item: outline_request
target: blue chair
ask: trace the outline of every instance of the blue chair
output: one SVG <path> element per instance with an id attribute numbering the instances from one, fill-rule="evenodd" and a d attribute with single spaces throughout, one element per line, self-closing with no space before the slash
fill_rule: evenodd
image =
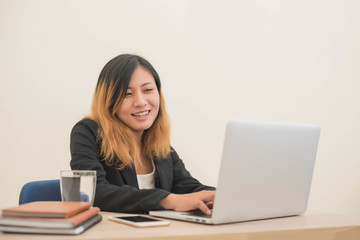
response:
<path id="1" fill-rule="evenodd" d="M 19 200 L 19 204 L 22 204 L 35 201 L 61 201 L 60 185 L 60 181 L 61 180 L 57 179 L 55 180 L 51 180 L 35 181 L 27 183 L 22 187 L 20 194 Z"/>

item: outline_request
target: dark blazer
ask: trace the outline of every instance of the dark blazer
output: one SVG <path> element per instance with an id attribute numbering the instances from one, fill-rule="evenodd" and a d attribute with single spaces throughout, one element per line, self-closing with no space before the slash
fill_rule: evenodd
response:
<path id="1" fill-rule="evenodd" d="M 98 126 L 93 120 L 87 119 L 83 119 L 74 126 L 71 133 L 70 150 L 71 148 L 71 160 L 70 165 L 73 170 L 97 170 L 97 182 L 94 206 L 98 206 L 103 211 L 108 211 L 130 213 L 145 213 L 151 210 L 158 210 L 163 209 L 158 206 L 158 202 L 171 193 L 184 194 L 204 190 L 214 190 L 213 187 L 202 185 L 199 181 L 192 177 L 185 167 L 182 161 L 173 148 L 170 154 L 166 159 L 154 159 L 155 167 L 156 168 L 155 189 L 143 189 L 139 190 L 136 174 L 134 167 L 127 167 L 122 170 L 118 170 L 105 164 L 100 153 L 101 139 L 97 139 L 98 133 Z"/>

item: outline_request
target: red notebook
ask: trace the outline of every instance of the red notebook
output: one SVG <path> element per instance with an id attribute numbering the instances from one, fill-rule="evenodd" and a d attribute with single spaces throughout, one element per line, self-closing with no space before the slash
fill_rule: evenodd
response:
<path id="1" fill-rule="evenodd" d="M 7 208 L 2 210 L 2 214 L 4 217 L 8 216 L 31 217 L 54 218 L 67 218 L 75 215 L 81 212 L 90 208 L 92 203 L 84 202 L 73 202 L 51 201 L 35 201 L 37 202 L 32 202 L 20 205 L 15 207 Z"/>

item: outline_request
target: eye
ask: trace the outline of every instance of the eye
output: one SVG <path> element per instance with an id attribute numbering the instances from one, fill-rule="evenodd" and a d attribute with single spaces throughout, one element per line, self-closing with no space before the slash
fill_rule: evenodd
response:
<path id="1" fill-rule="evenodd" d="M 145 92 L 150 92 L 154 90 L 153 88 L 148 88 L 150 89 L 145 89 Z"/>
<path id="2" fill-rule="evenodd" d="M 125 96 L 126 97 L 131 96 L 133 94 L 131 92 L 127 92 Z"/>

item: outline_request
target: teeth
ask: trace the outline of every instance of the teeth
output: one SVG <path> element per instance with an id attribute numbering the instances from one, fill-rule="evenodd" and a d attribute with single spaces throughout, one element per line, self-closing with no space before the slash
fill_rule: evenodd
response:
<path id="1" fill-rule="evenodd" d="M 150 111 L 146 111 L 141 113 L 135 114 L 132 115 L 139 117 L 146 116 L 149 112 Z"/>

